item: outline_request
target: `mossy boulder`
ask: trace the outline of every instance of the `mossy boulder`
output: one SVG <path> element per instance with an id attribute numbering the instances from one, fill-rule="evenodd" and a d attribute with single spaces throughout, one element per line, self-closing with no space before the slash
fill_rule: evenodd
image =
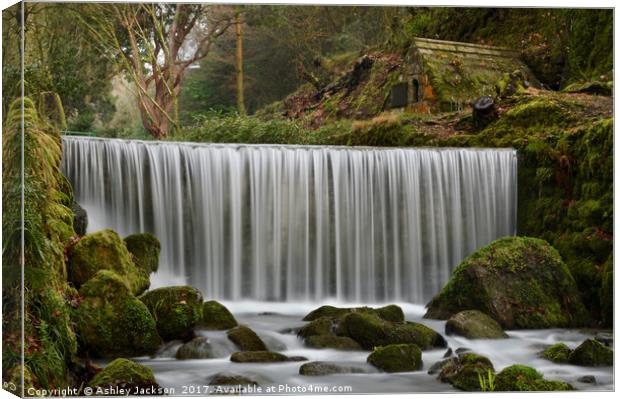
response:
<path id="1" fill-rule="evenodd" d="M 180 360 L 193 359 L 204 359 L 215 358 L 217 357 L 212 346 L 211 345 L 209 339 L 206 337 L 197 337 L 182 345 L 177 351 L 175 357 Z"/>
<path id="2" fill-rule="evenodd" d="M 133 255 L 133 259 L 136 265 L 149 273 L 157 272 L 159 264 L 159 258 L 161 246 L 159 240 L 153 235 L 149 233 L 138 233 L 127 236 L 123 239 L 129 252 Z"/>
<path id="3" fill-rule="evenodd" d="M 314 361 L 316 362 L 312 362 L 306 363 L 300 366 L 299 373 L 300 375 L 313 376 L 320 376 L 336 374 L 366 373 L 369 371 L 361 367 L 358 367 L 330 362 Z"/>
<path id="4" fill-rule="evenodd" d="M 349 308 L 340 308 L 328 305 L 321 306 L 308 314 L 303 318 L 303 321 L 313 321 L 323 317 L 335 320 L 341 319 L 349 313 L 369 313 L 374 314 L 380 318 L 387 321 L 398 322 L 404 321 L 404 313 L 399 306 L 393 304 L 378 308 L 365 307 Z"/>
<path id="5" fill-rule="evenodd" d="M 231 312 L 223 305 L 216 301 L 212 300 L 204 303 L 202 310 L 202 318 L 200 322 L 200 327 L 211 330 L 227 330 L 237 326 L 238 324 Z"/>
<path id="6" fill-rule="evenodd" d="M 419 323 L 408 322 L 402 323 L 395 323 L 383 320 L 376 315 L 371 313 L 363 313 L 357 312 L 347 314 L 342 322 L 340 328 L 346 336 L 350 337 L 357 342 L 365 349 L 373 349 L 374 347 L 392 344 L 414 344 L 424 350 L 436 347 L 446 347 L 445 339 L 439 334 L 430 328 Z"/>
<path id="7" fill-rule="evenodd" d="M 267 351 L 268 349 L 266 345 L 254 331 L 246 326 L 243 325 L 235 327 L 227 332 L 227 337 L 242 351 Z"/>
<path id="8" fill-rule="evenodd" d="M 562 343 L 559 343 L 552 345 L 545 349 L 540 355 L 540 357 L 551 361 L 555 363 L 568 363 L 570 355 L 572 351 L 566 344 Z"/>
<path id="9" fill-rule="evenodd" d="M 232 354 L 230 360 L 237 363 L 261 363 L 278 362 L 297 361 L 302 360 L 298 358 L 290 358 L 287 356 L 280 353 L 264 350 L 262 351 L 250 351 L 236 352 Z"/>
<path id="10" fill-rule="evenodd" d="M 156 323 L 148 308 L 139 300 L 133 296 L 125 280 L 112 271 L 108 270 L 101 270 L 80 288 L 79 293 L 82 299 L 73 316 L 77 332 L 82 348 L 93 356 L 108 357 L 148 355 L 154 353 L 162 342 L 156 328 Z"/>
<path id="11" fill-rule="evenodd" d="M 480 377 L 488 378 L 489 373 L 494 374 L 494 368 L 492 363 L 487 357 L 472 353 L 464 353 L 457 357 L 447 359 L 442 362 L 441 370 L 438 378 L 443 382 L 449 383 L 458 389 L 465 391 L 481 391 Z"/>
<path id="12" fill-rule="evenodd" d="M 151 369 L 135 362 L 124 358 L 117 358 L 109 364 L 92 379 L 87 385 L 93 388 L 120 388 L 132 390 L 136 388 L 159 388 Z"/>
<path id="13" fill-rule="evenodd" d="M 179 339 L 186 341 L 194 337 L 193 329 L 201 318 L 202 312 L 202 295 L 200 291 L 190 286 L 174 286 L 172 287 L 164 287 L 149 291 L 138 297 L 147 307 L 157 322 L 157 329 L 161 337 L 166 341 L 170 340 Z"/>
<path id="14" fill-rule="evenodd" d="M 570 353 L 569 359 L 569 363 L 582 366 L 613 366 L 613 350 L 599 342 L 593 339 L 587 339 L 583 342 Z"/>
<path id="15" fill-rule="evenodd" d="M 76 202 L 74 202 L 71 208 L 73 215 L 73 227 L 77 235 L 82 236 L 86 234 L 87 227 L 88 223 L 88 216 L 86 210 L 82 207 Z"/>
<path id="16" fill-rule="evenodd" d="M 504 368 L 501 372 L 496 375 L 495 382 L 495 391 L 565 391 L 574 389 L 570 384 L 559 381 L 553 381 L 545 380 L 540 372 L 530 367 L 517 364 Z"/>
<path id="17" fill-rule="evenodd" d="M 392 344 L 390 345 L 377 347 L 367 358 L 367 362 L 384 371 L 389 372 L 404 372 L 421 370 L 423 365 L 421 351 L 417 345 L 411 344 Z"/>
<path id="18" fill-rule="evenodd" d="M 507 338 L 508 336 L 497 322 L 487 315 L 477 310 L 465 310 L 454 315 L 446 322 L 445 331 L 446 335 L 459 335 L 471 339 L 492 339 Z"/>
<path id="19" fill-rule="evenodd" d="M 336 322 L 331 318 L 327 316 L 323 316 L 313 320 L 304 326 L 300 328 L 298 332 L 298 336 L 305 338 L 316 335 L 329 335 L 334 333 L 336 326 Z"/>
<path id="20" fill-rule="evenodd" d="M 117 233 L 110 229 L 107 229 L 88 234 L 82 238 L 68 252 L 68 278 L 75 286 L 79 287 L 93 277 L 99 270 L 111 270 L 124 279 L 134 295 L 140 294 L 150 286 L 149 273 L 134 264 L 124 242 Z"/>
<path id="21" fill-rule="evenodd" d="M 437 296 L 429 303 L 425 318 L 446 319 L 463 310 L 478 310 L 492 317 L 505 329 L 527 328 L 575 327 L 584 325 L 589 321 L 575 281 L 557 251 L 544 240 L 526 237 L 506 237 L 497 240 L 468 256 L 455 270 L 449 281 Z"/>
<path id="22" fill-rule="evenodd" d="M 347 350 L 361 350 L 362 348 L 357 342 L 352 339 L 348 337 L 342 336 L 337 336 L 329 334 L 330 335 L 314 335 L 309 337 L 305 339 L 306 346 L 317 349 L 323 349 L 330 348 L 328 349 Z"/>

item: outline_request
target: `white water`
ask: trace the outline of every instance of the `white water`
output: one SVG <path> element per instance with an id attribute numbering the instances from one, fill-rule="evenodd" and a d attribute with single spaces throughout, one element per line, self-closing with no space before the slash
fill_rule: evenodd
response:
<path id="1" fill-rule="evenodd" d="M 202 290 L 206 298 L 301 301 L 333 300 L 363 302 L 407 301 L 420 304 L 438 292 L 462 258 L 496 238 L 516 233 L 516 152 L 508 149 L 395 149 L 297 146 L 227 145 L 135 141 L 64 137 L 63 171 L 72 183 L 77 201 L 89 212 L 89 231 L 110 227 L 123 235 L 145 231 L 153 232 L 162 242 L 160 270 L 152 279 L 154 286 L 188 283 Z"/>
<path id="2" fill-rule="evenodd" d="M 366 363 L 368 351 L 342 351 L 327 349 L 312 349 L 304 346 L 302 340 L 283 330 L 303 326 L 302 317 L 321 304 L 248 302 L 224 302 L 240 323 L 247 325 L 257 332 L 271 350 L 276 350 L 289 356 L 304 356 L 310 361 L 324 361 L 350 365 L 366 369 L 368 373 L 340 374 L 325 376 L 304 376 L 299 374 L 299 367 L 307 361 L 263 364 L 239 363 L 230 362 L 229 357 L 236 349 L 227 339 L 224 331 L 199 331 L 200 335 L 208 337 L 213 345 L 221 354 L 220 358 L 200 360 L 176 360 L 171 352 L 168 357 L 140 358 L 136 360 L 152 368 L 157 381 L 161 386 L 174 389 L 176 395 L 191 394 L 190 389 L 204 389 L 214 374 L 225 372 L 245 375 L 257 382 L 265 389 L 272 387 L 279 393 L 284 394 L 288 392 L 278 390 L 280 386 L 298 389 L 306 389 L 305 394 L 318 393 L 307 390 L 325 386 L 350 386 L 354 394 L 373 393 L 442 392 L 458 391 L 450 385 L 439 382 L 436 375 L 428 375 L 428 369 L 442 358 L 447 349 L 424 351 L 422 355 L 423 367 L 422 371 L 399 373 L 383 373 Z M 566 364 L 558 364 L 539 358 L 537 353 L 549 345 L 562 341 L 573 349 L 585 339 L 594 335 L 576 330 L 558 329 L 534 330 L 507 331 L 509 338 L 497 340 L 471 340 L 455 336 L 445 336 L 452 350 L 464 347 L 489 358 L 498 372 L 505 367 L 518 363 L 534 367 L 548 379 L 567 381 L 579 390 L 613 390 L 613 367 L 583 367 Z M 420 322 L 443 334 L 445 321 L 421 319 L 425 309 L 418 305 L 400 303 L 408 320 Z M 582 383 L 577 380 L 584 375 L 592 375 L 597 379 L 595 384 Z M 342 306 L 355 306 L 360 304 L 349 303 Z"/>

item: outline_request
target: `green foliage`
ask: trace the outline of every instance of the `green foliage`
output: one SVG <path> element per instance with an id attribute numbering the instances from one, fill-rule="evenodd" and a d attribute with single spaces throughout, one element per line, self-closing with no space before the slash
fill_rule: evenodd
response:
<path id="1" fill-rule="evenodd" d="M 480 387 L 483 392 L 491 392 L 495 391 L 495 374 L 491 369 L 487 369 L 487 373 L 486 376 L 481 371 L 477 370 L 479 381 Z"/>
<path id="2" fill-rule="evenodd" d="M 441 381 L 450 383 L 456 388 L 465 391 L 482 391 L 484 386 L 481 382 L 481 375 L 487 375 L 490 380 L 494 374 L 494 369 L 493 365 L 489 359 L 483 356 L 473 353 L 465 353 L 456 358 L 448 359 L 442 367 L 439 377 Z M 489 386 L 489 381 L 485 381 L 487 389 Z"/>

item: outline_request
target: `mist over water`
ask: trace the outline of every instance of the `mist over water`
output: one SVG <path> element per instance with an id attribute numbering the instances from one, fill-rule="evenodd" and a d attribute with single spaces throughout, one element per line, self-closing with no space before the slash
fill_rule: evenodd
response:
<path id="1" fill-rule="evenodd" d="M 63 171 L 72 184 L 77 201 L 89 211 L 89 231 L 109 227 L 124 235 L 136 232 L 150 231 L 160 239 L 162 248 L 159 272 L 152 277 L 153 285 L 189 284 L 203 291 L 205 297 L 230 300 L 293 301 L 383 302 L 392 301 L 424 303 L 440 290 L 456 266 L 471 252 L 495 239 L 516 233 L 517 158 L 514 149 L 479 149 L 381 148 L 203 144 L 64 137 Z"/>

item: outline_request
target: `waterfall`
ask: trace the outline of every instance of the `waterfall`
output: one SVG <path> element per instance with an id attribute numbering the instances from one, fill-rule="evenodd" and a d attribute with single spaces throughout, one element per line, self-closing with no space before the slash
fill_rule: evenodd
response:
<path id="1" fill-rule="evenodd" d="M 457 265 L 471 252 L 497 238 L 516 233 L 517 157 L 513 149 L 320 147 L 314 146 L 211 144 L 63 137 L 63 171 L 72 184 L 76 200 L 89 211 L 89 231 L 109 227 L 123 234 L 150 231 L 161 240 L 160 270 L 153 276 L 154 285 L 189 284 L 202 290 L 206 297 L 232 300 L 323 301 L 373 302 L 400 301 L 423 303 L 439 291 Z"/>

